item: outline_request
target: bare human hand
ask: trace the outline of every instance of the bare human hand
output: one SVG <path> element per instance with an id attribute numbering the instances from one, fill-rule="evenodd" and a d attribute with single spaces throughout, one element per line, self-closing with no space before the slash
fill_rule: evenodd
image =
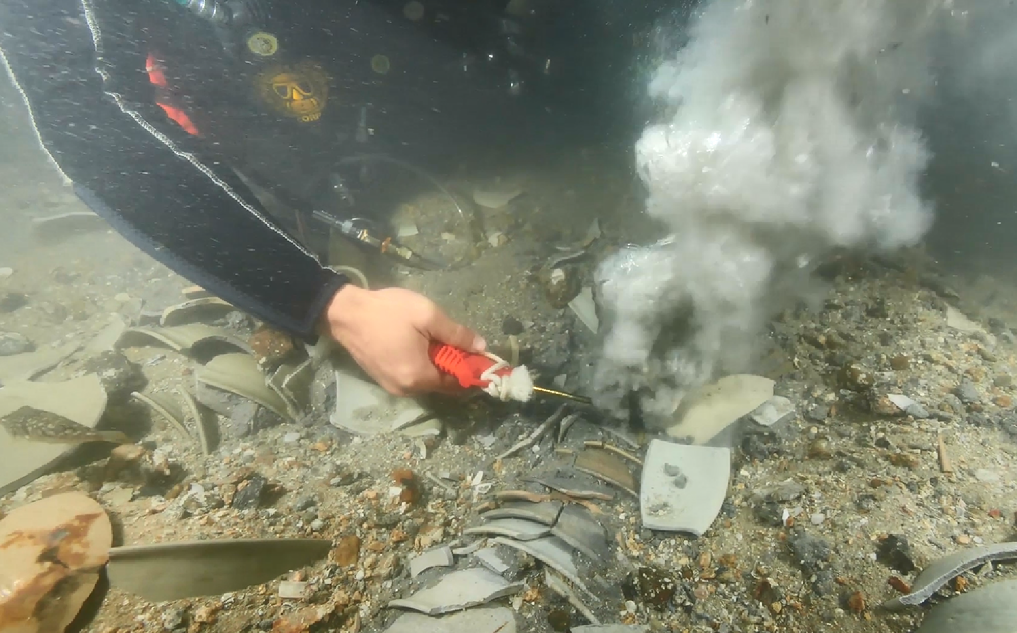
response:
<path id="1" fill-rule="evenodd" d="M 336 293 L 325 311 L 322 329 L 345 348 L 359 365 L 383 388 L 394 395 L 403 396 L 436 391 L 452 393 L 462 391 L 455 378 L 439 372 L 430 359 L 428 353 L 430 342 L 436 341 L 477 353 L 485 351 L 486 342 L 470 329 L 451 320 L 434 302 L 413 291 L 397 288 L 366 290 L 348 283 Z"/>

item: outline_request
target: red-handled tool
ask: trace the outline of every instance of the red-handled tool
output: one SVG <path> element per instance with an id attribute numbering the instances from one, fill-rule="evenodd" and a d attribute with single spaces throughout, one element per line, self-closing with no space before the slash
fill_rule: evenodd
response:
<path id="1" fill-rule="evenodd" d="M 463 388 L 479 388 L 491 395 L 504 401 L 513 400 L 527 402 L 535 392 L 567 399 L 586 404 L 592 403 L 589 399 L 571 394 L 534 385 L 526 366 L 513 367 L 503 360 L 492 354 L 480 354 L 470 353 L 447 344 L 432 342 L 429 349 L 429 355 L 432 361 L 439 370 L 455 377 Z"/>

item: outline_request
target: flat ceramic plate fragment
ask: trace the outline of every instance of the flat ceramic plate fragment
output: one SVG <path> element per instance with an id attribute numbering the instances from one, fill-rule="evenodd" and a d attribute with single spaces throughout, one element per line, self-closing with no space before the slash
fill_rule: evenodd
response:
<path id="1" fill-rule="evenodd" d="M 473 553 L 473 555 L 481 564 L 497 574 L 503 574 L 511 568 L 502 559 L 498 554 L 498 549 L 491 547 L 486 547 Z"/>
<path id="2" fill-rule="evenodd" d="M 325 539 L 239 539 L 180 542 L 115 548 L 111 550 L 107 573 L 111 585 L 154 602 L 228 593 L 270 581 L 288 572 L 311 564 L 328 555 L 333 543 Z"/>
<path id="3" fill-rule="evenodd" d="M 599 332 L 599 320 L 596 312 L 596 308 L 591 287 L 584 287 L 576 297 L 569 302 L 568 306 L 573 311 L 583 324 L 594 333 Z"/>
<path id="4" fill-rule="evenodd" d="M 488 520 L 514 518 L 537 522 L 549 526 L 554 525 L 564 505 L 561 501 L 548 501 L 539 503 L 519 502 L 506 502 L 500 507 L 484 513 L 483 518 Z"/>
<path id="5" fill-rule="evenodd" d="M 0 418 L 24 406 L 29 406 L 60 415 L 89 428 L 95 428 L 106 408 L 107 396 L 97 375 L 91 374 L 68 381 L 49 383 L 21 382 L 8 385 L 0 389 Z M 34 442 L 13 438 L 0 425 L 0 495 L 15 489 L 40 476 L 75 449 L 76 445 Z"/>
<path id="6" fill-rule="evenodd" d="M 511 609 L 501 607 L 493 608 L 479 608 L 443 617 L 432 617 L 415 613 L 407 613 L 400 616 L 384 633 L 517 633 L 515 617 Z"/>
<path id="7" fill-rule="evenodd" d="M 750 413 L 772 397 L 775 382 L 771 379 L 760 376 L 745 374 L 737 374 L 722 378 L 691 393 L 683 399 L 675 415 L 676 424 L 666 430 L 671 437 L 682 438 L 691 437 L 696 444 L 705 444 L 738 419 Z"/>
<path id="8" fill-rule="evenodd" d="M 719 513 L 727 493 L 731 463 L 730 449 L 724 448 L 685 445 L 656 440 L 652 440 L 647 451 L 642 472 L 640 506 L 643 526 L 651 530 L 689 532 L 699 537 L 709 528 Z"/>
<path id="9" fill-rule="evenodd" d="M 549 535 L 551 529 L 545 525 L 531 521 L 515 518 L 503 518 L 488 521 L 482 524 L 465 529 L 463 533 L 473 535 L 492 535 L 503 536 L 523 541 L 532 540 Z"/>
<path id="10" fill-rule="evenodd" d="M 1017 542 L 1006 542 L 961 550 L 932 562 L 920 573 L 912 584 L 912 593 L 898 597 L 884 603 L 882 607 L 889 610 L 898 610 L 923 603 L 953 578 L 988 561 L 1017 559 Z"/>
<path id="11" fill-rule="evenodd" d="M 0 357 L 0 385 L 6 385 L 14 382 L 31 380 L 54 367 L 74 353 L 80 346 L 78 342 L 73 342 L 57 348 L 46 348 L 26 353 Z"/>
<path id="12" fill-rule="evenodd" d="M 603 449 L 587 448 L 577 455 L 574 466 L 578 470 L 619 487 L 633 495 L 637 495 L 636 486 L 636 481 L 627 464 L 619 457 Z"/>
<path id="13" fill-rule="evenodd" d="M 792 402 L 787 398 L 775 395 L 754 410 L 753 410 L 749 417 L 756 423 L 762 426 L 771 427 L 778 423 L 785 421 L 794 416 L 795 408 Z"/>
<path id="14" fill-rule="evenodd" d="M 194 375 L 196 381 L 246 398 L 266 407 L 284 419 L 290 419 L 286 404 L 280 396 L 268 386 L 265 375 L 259 368 L 254 358 L 246 354 L 224 354 L 211 359 L 208 364 L 197 369 Z"/>
<path id="15" fill-rule="evenodd" d="M 933 608 L 925 618 L 916 633 L 1017 633 L 1017 580 L 1007 580 L 994 583 L 951 598 Z"/>
<path id="16" fill-rule="evenodd" d="M 388 606 L 416 610 L 429 615 L 435 615 L 468 609 L 521 591 L 524 587 L 524 583 L 510 583 L 500 576 L 484 568 L 473 568 L 448 574 L 433 587 L 419 591 L 408 598 L 393 600 Z"/>
<path id="17" fill-rule="evenodd" d="M 360 435 L 374 435 L 399 429 L 428 417 L 428 412 L 412 398 L 397 398 L 392 396 L 379 386 L 363 377 L 356 370 L 337 367 L 335 371 L 336 406 L 330 418 L 332 425 Z"/>

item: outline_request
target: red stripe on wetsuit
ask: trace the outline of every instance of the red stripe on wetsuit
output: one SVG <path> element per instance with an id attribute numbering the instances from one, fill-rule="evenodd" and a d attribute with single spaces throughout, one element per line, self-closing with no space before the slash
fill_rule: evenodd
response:
<path id="1" fill-rule="evenodd" d="M 199 136 L 199 131 L 185 111 L 173 104 L 173 96 L 171 92 L 162 66 L 153 54 L 149 54 L 146 63 L 146 70 L 151 84 L 155 87 L 156 97 L 156 104 L 164 110 L 168 117 L 191 135 Z"/>

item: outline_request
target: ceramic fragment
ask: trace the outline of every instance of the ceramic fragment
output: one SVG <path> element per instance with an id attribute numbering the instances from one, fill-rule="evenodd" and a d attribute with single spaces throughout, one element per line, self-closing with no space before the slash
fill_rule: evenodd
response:
<path id="1" fill-rule="evenodd" d="M 749 416 L 754 422 L 762 426 L 771 427 L 779 423 L 787 420 L 794 416 L 795 408 L 792 402 L 787 398 L 775 395 L 751 412 Z"/>
<path id="2" fill-rule="evenodd" d="M 951 598 L 933 608 L 925 618 L 916 633 L 1013 633 L 1017 632 L 1017 579 L 997 582 Z"/>
<path id="3" fill-rule="evenodd" d="M 159 414 L 180 437 L 193 442 L 197 442 L 184 421 L 186 414 L 173 397 L 167 394 L 132 392 L 131 397 L 141 402 Z"/>
<path id="4" fill-rule="evenodd" d="M 90 211 L 73 211 L 32 219 L 32 228 L 35 235 L 41 239 L 54 241 L 66 238 L 73 235 L 110 229 L 108 223 L 100 216 Z"/>
<path id="5" fill-rule="evenodd" d="M 579 319 L 591 332 L 596 333 L 599 331 L 599 319 L 596 312 L 596 308 L 591 287 L 584 287 L 567 305 L 576 315 Z"/>
<path id="6" fill-rule="evenodd" d="M 117 347 L 141 347 L 155 343 L 191 356 L 200 362 L 204 362 L 220 354 L 242 352 L 248 354 L 253 353 L 248 344 L 232 335 L 226 330 L 203 324 L 189 324 L 163 328 L 136 327 L 125 330 L 117 343 Z"/>
<path id="7" fill-rule="evenodd" d="M 112 548 L 107 573 L 111 586 L 133 593 L 154 602 L 228 593 L 270 581 L 286 573 L 311 564 L 328 555 L 333 542 L 323 539 L 239 539 L 178 542 Z"/>
<path id="8" fill-rule="evenodd" d="M 495 573 L 502 575 L 510 569 L 510 566 L 500 557 L 496 548 L 490 547 L 486 547 L 476 551 L 472 554 L 482 565 Z"/>
<path id="9" fill-rule="evenodd" d="M 580 577 L 572 555 L 571 548 L 557 537 L 551 536 L 529 541 L 518 541 L 503 537 L 494 538 L 493 543 L 505 545 L 524 552 L 539 560 L 564 576 L 571 582 L 595 599 L 597 598 L 586 586 Z"/>
<path id="10" fill-rule="evenodd" d="M 101 568 L 107 561 L 112 540 L 112 526 L 103 508 L 88 496 L 80 493 L 64 493 L 16 508 L 0 522 L 0 624 L 4 630 L 19 633 L 60 633 L 72 622 L 98 581 Z"/>
<path id="11" fill-rule="evenodd" d="M 618 487 L 633 495 L 637 496 L 636 487 L 636 481 L 627 464 L 619 457 L 603 449 L 587 448 L 577 455 L 574 466 L 577 470 L 594 476 Z"/>
<path id="12" fill-rule="evenodd" d="M 175 394 L 184 402 L 186 415 L 193 422 L 199 438 L 199 444 L 204 454 L 208 455 L 212 453 L 218 448 L 221 439 L 217 417 L 201 404 L 188 392 L 182 389 L 177 389 Z"/>
<path id="13" fill-rule="evenodd" d="M 500 576 L 484 568 L 472 568 L 447 574 L 433 587 L 419 591 L 407 598 L 390 601 L 388 606 L 416 610 L 431 616 L 467 609 L 524 590 L 524 583 L 510 583 Z"/>
<path id="14" fill-rule="evenodd" d="M 545 582 L 546 586 L 567 600 L 590 622 L 594 624 L 600 624 L 600 621 L 592 611 L 581 599 L 578 595 L 567 583 L 567 582 L 549 569 L 545 568 L 544 572 Z"/>
<path id="15" fill-rule="evenodd" d="M 463 534 L 474 535 L 494 535 L 503 536 L 520 540 L 531 540 L 546 536 L 551 532 L 549 527 L 533 521 L 516 518 L 498 518 L 465 529 Z"/>
<path id="16" fill-rule="evenodd" d="M 1010 560 L 1017 559 L 1017 542 L 1006 542 L 961 550 L 931 562 L 916 578 L 912 585 L 911 593 L 897 597 L 883 604 L 882 608 L 894 611 L 923 603 L 953 578 L 988 561 Z"/>
<path id="17" fill-rule="evenodd" d="M 427 411 L 412 398 L 397 398 L 389 394 L 377 384 L 366 379 L 359 369 L 351 367 L 336 367 L 335 374 L 336 404 L 329 421 L 332 425 L 356 434 L 368 436 L 400 429 L 430 417 Z"/>
<path id="18" fill-rule="evenodd" d="M 610 501 L 615 498 L 614 493 L 609 490 L 596 485 L 590 485 L 574 479 L 570 479 L 562 477 L 548 477 L 546 478 L 533 478 L 528 480 L 544 486 L 551 490 L 553 490 L 577 499 L 585 499 Z"/>
<path id="19" fill-rule="evenodd" d="M 453 565 L 455 561 L 452 551 L 448 546 L 442 546 L 425 551 L 420 554 L 415 556 L 409 560 L 409 566 L 411 577 L 415 577 L 427 570 L 436 567 L 448 567 Z"/>
<path id="20" fill-rule="evenodd" d="M 267 385 L 265 376 L 252 356 L 245 354 L 225 354 L 216 357 L 195 371 L 194 377 L 197 382 L 241 396 L 264 406 L 284 419 L 290 419 L 289 411 L 283 399 Z"/>
<path id="21" fill-rule="evenodd" d="M 496 509 L 488 511 L 482 515 L 485 520 L 512 518 L 528 520 L 549 526 L 554 525 L 564 505 L 561 501 L 548 501 L 539 503 L 517 502 L 508 502 Z"/>
<path id="22" fill-rule="evenodd" d="M 217 297 L 209 296 L 189 300 L 165 309 L 160 319 L 160 326 L 165 327 L 172 327 L 197 322 L 217 320 L 237 308 Z"/>
<path id="23" fill-rule="evenodd" d="M 567 505 L 562 510 L 551 532 L 555 536 L 576 549 L 594 561 L 604 561 L 610 556 L 610 548 L 606 531 L 602 525 L 593 518 L 589 511 L 584 508 L 573 505 Z"/>
<path id="24" fill-rule="evenodd" d="M 55 348 L 45 348 L 30 352 L 0 357 L 0 385 L 6 385 L 17 382 L 31 380 L 55 367 L 79 349 L 80 345 L 77 341 Z"/>
<path id="25" fill-rule="evenodd" d="M 699 537 L 709 528 L 719 513 L 726 496 L 730 472 L 731 452 L 726 448 L 684 445 L 657 440 L 652 440 L 647 451 L 642 472 L 640 507 L 643 526 L 652 530 L 689 532 Z M 680 469 L 680 474 L 674 475 L 674 465 Z"/>
<path id="26" fill-rule="evenodd" d="M 515 617 L 511 609 L 504 607 L 476 608 L 439 618 L 415 613 L 407 613 L 402 615 L 387 629 L 385 633 L 499 633 L 517 633 Z"/>
<path id="27" fill-rule="evenodd" d="M 478 188 L 473 191 L 473 199 L 476 204 L 487 209 L 495 210 L 504 208 L 513 200 L 523 193 L 523 189 L 515 187 L 503 185 L 487 188 Z"/>
<path id="28" fill-rule="evenodd" d="M 19 382 L 4 386 L 0 391 L 0 417 L 27 406 L 54 413 L 91 429 L 95 428 L 106 408 L 107 396 L 97 375 L 90 374 L 69 381 L 49 383 Z M 49 470 L 74 449 L 74 445 L 14 441 L 7 431 L 0 427 L 0 495 L 13 490 L 33 480 Z"/>
<path id="29" fill-rule="evenodd" d="M 695 444 L 705 444 L 715 437 L 726 428 L 773 397 L 774 381 L 765 377 L 746 374 L 737 374 L 722 378 L 691 393 L 682 400 L 675 415 L 677 423 L 667 429 L 668 435 L 677 438 L 691 438 Z"/>

